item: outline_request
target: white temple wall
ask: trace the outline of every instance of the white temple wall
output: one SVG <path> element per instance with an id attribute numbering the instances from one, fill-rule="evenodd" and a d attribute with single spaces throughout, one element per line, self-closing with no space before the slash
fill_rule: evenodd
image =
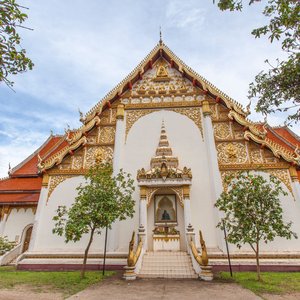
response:
<path id="1" fill-rule="evenodd" d="M 287 197 L 282 195 L 280 197 L 280 202 L 283 209 L 283 219 L 285 223 L 291 222 L 293 223 L 291 229 L 292 231 L 297 233 L 298 239 L 293 238 L 290 240 L 283 238 L 278 237 L 274 239 L 274 241 L 267 243 L 261 242 L 260 247 L 260 251 L 265 252 L 300 252 L 300 208 L 297 204 L 297 202 L 293 196 L 284 183 L 281 184 L 282 188 L 283 186 L 284 191 L 288 193 Z M 234 245 L 229 244 L 231 252 L 248 251 L 253 252 L 250 246 L 246 245 L 239 249 Z M 269 178 L 269 174 L 264 172 L 254 172 L 262 176 L 265 178 Z"/>
<path id="2" fill-rule="evenodd" d="M 9 241 L 13 241 L 20 242 L 23 231 L 26 226 L 30 224 L 33 224 L 34 218 L 34 214 L 31 208 L 22 208 L 16 209 L 18 208 L 13 208 L 11 212 L 6 221 L 3 233 L 3 236 L 7 236 Z"/>
<path id="3" fill-rule="evenodd" d="M 36 252 L 78 252 L 82 253 L 85 249 L 88 243 L 89 235 L 87 234 L 83 236 L 81 240 L 75 243 L 73 242 L 65 243 L 65 238 L 52 233 L 52 229 L 54 228 L 55 221 L 52 220 L 53 216 L 56 215 L 56 211 L 59 205 L 65 205 L 69 208 L 74 201 L 77 195 L 76 187 L 85 181 L 83 176 L 77 176 L 72 178 L 67 179 L 58 185 L 52 193 L 46 204 L 47 208 L 42 210 L 39 220 L 37 231 L 36 241 L 34 247 L 31 251 Z M 96 251 L 100 251 L 104 249 L 104 242 L 105 228 L 100 235 L 95 235 L 90 250 L 91 252 Z"/>
<path id="4" fill-rule="evenodd" d="M 203 233 L 208 247 L 217 247 L 216 232 L 213 217 L 213 208 L 210 190 L 208 187 L 213 179 L 209 178 L 207 170 L 208 169 L 207 154 L 204 142 L 199 129 L 192 120 L 185 116 L 171 111 L 161 110 L 149 114 L 139 119 L 132 127 L 129 132 L 124 148 L 121 166 L 136 179 L 137 170 L 141 168 L 150 169 L 150 159 L 155 155 L 156 149 L 158 145 L 162 120 L 164 120 L 167 134 L 170 145 L 173 151 L 173 155 L 178 157 L 179 161 L 179 168 L 187 167 L 191 168 L 193 176 L 191 188 L 191 220 L 196 231 L 201 229 Z M 120 229 L 120 250 L 127 249 L 130 238 L 133 230 L 137 230 L 139 219 L 139 188 L 136 181 L 136 190 L 134 196 L 137 202 L 135 215 L 133 219 L 124 221 Z M 180 233 L 185 235 L 185 232 Z"/>

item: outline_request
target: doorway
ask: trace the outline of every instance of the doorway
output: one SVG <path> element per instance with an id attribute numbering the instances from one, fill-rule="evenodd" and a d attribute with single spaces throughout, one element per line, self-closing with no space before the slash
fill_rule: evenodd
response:
<path id="1" fill-rule="evenodd" d="M 31 224 L 29 227 L 25 228 L 23 243 L 22 253 L 26 252 L 29 248 L 30 241 L 33 227 Z"/>

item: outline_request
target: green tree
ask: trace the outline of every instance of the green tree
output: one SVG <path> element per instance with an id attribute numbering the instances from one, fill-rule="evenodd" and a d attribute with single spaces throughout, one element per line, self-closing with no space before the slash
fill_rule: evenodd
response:
<path id="1" fill-rule="evenodd" d="M 134 181 L 131 176 L 122 170 L 115 176 L 112 175 L 112 165 L 108 163 L 103 163 L 91 168 L 85 176 L 86 183 L 77 187 L 78 195 L 70 208 L 63 206 L 59 206 L 57 210 L 57 215 L 52 218 L 56 223 L 52 232 L 60 236 L 64 235 L 66 244 L 71 241 L 76 242 L 80 240 L 84 234 L 89 234 L 89 240 L 85 250 L 81 276 L 83 279 L 85 272 L 87 259 L 89 250 L 93 240 L 94 234 L 101 234 L 101 229 L 108 227 L 111 228 L 112 223 L 118 220 L 124 220 L 128 217 L 133 217 L 135 203 L 132 197 L 134 189 Z"/>
<path id="2" fill-rule="evenodd" d="M 234 244 L 239 248 L 244 244 L 249 244 L 255 254 L 256 258 L 257 274 L 258 280 L 260 280 L 260 268 L 259 259 L 261 242 L 267 243 L 273 241 L 277 236 L 289 239 L 293 237 L 297 238 L 296 234 L 290 230 L 292 223 L 290 222 L 286 224 L 283 221 L 282 214 L 283 210 L 280 204 L 279 195 L 288 195 L 283 189 L 279 180 L 271 175 L 269 180 L 263 178 L 263 176 L 246 172 L 240 172 L 235 176 L 230 176 L 225 179 L 226 190 L 220 196 L 215 205 L 224 215 L 217 226 L 223 230 L 226 229 L 228 242 Z"/>
<path id="3" fill-rule="evenodd" d="M 15 75 L 32 69 L 33 65 L 32 61 L 26 56 L 26 50 L 22 48 L 21 43 L 21 38 L 17 30 L 19 28 L 27 28 L 21 25 L 27 18 L 27 14 L 23 13 L 20 8 L 25 8 L 17 4 L 15 0 L 0 0 L 0 82 L 4 82 L 7 86 L 12 87 L 14 83 L 9 78 L 10 75 Z"/>
<path id="4" fill-rule="evenodd" d="M 6 236 L 2 237 L 0 235 L 0 256 L 11 250 L 16 244 L 15 242 L 10 242 Z"/>
<path id="5" fill-rule="evenodd" d="M 275 63 L 271 63 L 267 60 L 269 70 L 260 72 L 255 78 L 254 82 L 250 83 L 248 98 L 257 100 L 256 111 L 260 112 L 267 115 L 276 112 L 285 112 L 288 116 L 286 120 L 287 124 L 296 123 L 300 120 L 300 31 L 300 4 L 298 0 L 247 0 L 249 5 L 261 2 L 267 2 L 262 13 L 268 20 L 268 24 L 255 29 L 251 32 L 256 39 L 262 36 L 267 36 L 272 44 L 275 39 L 281 42 L 282 49 L 287 55 L 287 60 L 279 60 Z M 243 9 L 243 0 L 218 0 L 218 5 L 221 10 L 240 11 Z"/>

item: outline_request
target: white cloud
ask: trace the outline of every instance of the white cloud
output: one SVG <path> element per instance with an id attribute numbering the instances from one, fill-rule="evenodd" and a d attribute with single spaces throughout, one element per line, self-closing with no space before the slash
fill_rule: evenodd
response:
<path id="1" fill-rule="evenodd" d="M 190 27 L 199 28 L 204 23 L 205 17 L 205 9 L 198 7 L 200 6 L 199 1 L 186 1 L 175 0 L 169 1 L 166 10 L 166 14 L 167 22 L 168 26 L 177 28 L 181 28 Z"/>
<path id="2" fill-rule="evenodd" d="M 8 92 L 6 87 L 0 87 L 0 122 L 0 176 L 6 175 L 9 160 L 14 166 L 37 148 L 47 137 L 51 129 L 61 134 L 68 123 L 72 127 L 80 126 L 78 119 L 78 107 L 85 113 L 93 106 L 134 68 L 158 42 L 159 25 L 163 26 L 163 39 L 175 53 L 194 69 L 231 97 L 245 105 L 248 103 L 247 97 L 248 85 L 259 71 L 265 67 L 263 63 L 266 57 L 274 59 L 282 55 L 279 45 L 271 45 L 267 39 L 254 39 L 250 33 L 252 29 L 266 22 L 260 11 L 260 4 L 247 8 L 245 13 L 222 12 L 210 1 L 186 0 L 154 1 L 112 0 L 106 5 L 97 0 L 90 0 L 88 4 L 78 0 L 29 1 L 23 0 L 21 4 L 30 8 L 27 25 L 35 31 L 22 31 L 23 44 L 35 64 L 34 70 L 18 76 L 14 78 L 17 94 Z M 282 122 L 283 118 L 274 114 L 268 120 L 274 125 Z M 252 114 L 253 120 L 262 120 L 258 114 Z"/>

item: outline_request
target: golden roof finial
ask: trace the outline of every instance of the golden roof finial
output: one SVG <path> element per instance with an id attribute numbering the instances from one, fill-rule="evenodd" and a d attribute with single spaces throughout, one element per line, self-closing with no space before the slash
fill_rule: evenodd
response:
<path id="1" fill-rule="evenodd" d="M 163 42 L 162 39 L 162 34 L 161 25 L 160 27 L 160 36 L 159 43 L 161 46 Z"/>

